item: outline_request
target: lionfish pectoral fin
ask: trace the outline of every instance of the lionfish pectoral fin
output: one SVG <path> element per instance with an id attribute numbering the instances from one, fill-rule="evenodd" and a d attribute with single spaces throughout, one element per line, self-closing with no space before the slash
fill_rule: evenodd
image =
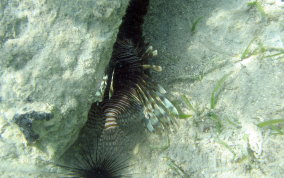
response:
<path id="1" fill-rule="evenodd" d="M 145 54 L 146 54 L 151 57 L 156 56 L 158 55 L 158 51 L 153 49 L 153 46 L 149 46 L 145 52 Z"/>
<path id="2" fill-rule="evenodd" d="M 140 57 L 142 61 L 144 61 L 145 64 L 147 64 L 147 60 L 152 58 L 158 55 L 158 51 L 157 50 L 153 50 L 153 47 L 151 46 L 149 46 L 144 53 L 143 53 L 141 57 Z"/>
<path id="3" fill-rule="evenodd" d="M 153 46 L 148 46 L 147 51 L 146 49 L 145 53 L 151 53 L 153 50 Z M 147 44 L 146 43 L 146 45 L 147 45 Z"/>
<path id="4" fill-rule="evenodd" d="M 162 94 L 166 94 L 167 92 L 166 91 L 161 85 L 157 84 L 157 91 L 161 93 Z"/>
<path id="5" fill-rule="evenodd" d="M 149 119 L 147 119 L 146 122 L 146 126 L 149 131 L 152 132 L 155 130 L 153 126 L 153 125 Z"/>
<path id="6" fill-rule="evenodd" d="M 161 72 L 162 71 L 162 67 L 161 66 L 153 65 L 146 64 L 142 65 L 142 66 L 144 70 L 146 69 L 150 69 L 154 70 L 158 72 Z"/>
<path id="7" fill-rule="evenodd" d="M 176 121 L 176 119 L 178 116 L 178 112 L 176 108 L 172 103 L 166 96 L 166 90 L 161 86 L 151 81 L 146 82 L 144 79 L 137 87 L 139 92 L 140 97 L 142 101 L 144 108 L 144 114 L 146 118 L 147 122 L 147 126 L 148 130 L 153 131 L 155 127 L 156 126 L 160 124 L 162 128 L 166 128 L 166 127 L 171 125 L 175 125 Z"/>

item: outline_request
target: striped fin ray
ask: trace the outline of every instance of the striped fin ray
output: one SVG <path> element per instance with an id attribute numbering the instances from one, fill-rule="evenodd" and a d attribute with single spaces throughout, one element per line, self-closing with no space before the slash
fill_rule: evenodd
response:
<path id="1" fill-rule="evenodd" d="M 148 91 L 150 94 L 150 96 L 152 96 L 156 102 L 160 104 L 166 108 L 167 113 L 169 113 L 173 115 L 173 116 L 177 116 L 179 114 L 178 111 L 175 106 L 171 103 L 169 99 L 166 98 L 165 93 L 166 95 L 166 90 L 160 85 L 151 80 L 148 76 L 144 76 L 145 80 L 141 80 L 140 86 L 145 86 L 144 89 Z M 151 82 L 146 82 L 145 79 L 150 81 Z"/>
<path id="2" fill-rule="evenodd" d="M 147 64 L 148 63 L 148 59 L 153 57 L 158 55 L 156 54 L 158 53 L 157 50 L 153 50 L 153 47 L 148 45 L 146 46 L 148 46 L 146 50 L 146 52 L 144 47 L 144 50 L 140 50 L 142 51 L 145 51 L 142 55 L 141 54 L 141 59 L 143 62 L 143 64 Z"/>
<path id="3" fill-rule="evenodd" d="M 141 49 L 135 49 L 131 54 L 125 55 L 127 59 L 128 64 L 130 64 L 126 72 L 128 74 L 132 72 L 137 74 L 128 76 L 127 85 L 131 86 L 135 86 L 136 94 L 133 94 L 139 102 L 143 104 L 145 117 L 146 117 L 148 122 L 147 126 L 149 130 L 154 130 L 153 126 L 160 122 L 163 128 L 167 125 L 174 124 L 175 119 L 178 114 L 178 112 L 174 105 L 167 99 L 165 95 L 166 93 L 165 89 L 161 86 L 152 81 L 148 74 L 149 74 L 148 70 L 152 68 L 151 65 L 148 65 L 148 59 L 156 55 L 157 51 L 152 48 L 151 46 L 146 49 L 145 46 Z M 140 53 L 140 62 L 134 57 L 131 55 Z M 126 42 L 124 48 L 128 46 L 134 48 Z M 119 75 L 123 75 L 123 70 Z"/>
<path id="4" fill-rule="evenodd" d="M 135 125 L 137 126 L 137 122 L 143 118 L 141 116 L 144 114 L 140 111 L 143 111 L 143 105 L 138 103 L 139 102 L 134 102 L 132 103 L 133 105 L 126 111 L 128 112 L 121 113 L 121 114 L 117 116 L 117 120 L 119 127 L 123 130 L 131 130 L 134 124 Z"/>
<path id="5" fill-rule="evenodd" d="M 118 118 L 121 114 L 126 113 L 132 113 L 135 111 L 137 112 L 138 108 L 141 108 L 140 103 L 137 98 L 135 90 L 132 89 L 132 91 L 127 90 L 120 90 L 115 92 L 115 94 L 111 99 L 105 100 L 102 102 L 97 102 L 93 103 L 89 111 L 88 115 L 88 119 L 86 125 L 88 128 L 92 128 L 99 136 L 105 127 L 107 121 L 110 122 L 112 119 L 107 120 L 107 116 L 112 116 L 113 120 L 114 119 Z"/>
<path id="6" fill-rule="evenodd" d="M 147 120 L 147 126 L 150 131 L 152 131 L 154 130 L 153 126 L 158 124 L 160 120 L 160 124 L 161 123 L 163 129 L 172 122 L 172 119 L 168 117 L 166 116 L 168 116 L 165 110 L 158 105 L 155 101 L 153 97 L 147 91 L 143 93 L 144 101 L 144 108 L 145 106 L 144 113 Z M 165 117 L 167 118 L 167 122 L 166 123 L 164 119 Z"/>
<path id="7" fill-rule="evenodd" d="M 133 107 L 135 107 L 140 104 L 138 102 L 137 104 L 138 97 L 137 99 L 136 92 L 133 90 L 118 90 L 120 91 L 116 91 L 112 98 L 109 100 L 104 102 L 103 107 L 102 105 L 103 110 L 107 110 L 108 108 L 112 108 L 114 112 L 118 115 L 122 113 L 126 112 Z"/>
<path id="8" fill-rule="evenodd" d="M 154 106 L 156 115 L 160 118 L 164 118 L 166 122 L 173 124 L 174 124 L 176 118 L 178 114 L 176 109 L 173 105 L 165 96 L 161 94 L 156 91 L 150 91 L 149 94 L 153 99 L 150 100 L 155 103 L 151 105 L 153 105 Z"/>
<path id="9" fill-rule="evenodd" d="M 153 125 L 155 125 L 160 121 L 162 125 L 163 129 L 164 128 L 168 125 L 174 125 L 175 123 L 175 118 L 177 117 L 178 113 L 177 109 L 174 106 L 164 95 L 165 91 L 161 86 L 155 85 L 152 83 L 141 80 L 141 81 L 137 86 L 137 87 L 139 91 L 139 97 L 145 108 L 144 111 L 145 116 L 148 120 L 147 121 L 147 125 L 148 129 L 152 131 L 154 130 Z"/>
<path id="10" fill-rule="evenodd" d="M 166 92 L 161 86 L 152 81 L 149 75 L 149 69 L 153 69 L 159 71 L 161 67 L 149 64 L 147 60 L 158 54 L 156 50 L 142 42 L 135 45 L 131 40 L 124 39 L 122 40 L 118 40 L 115 44 L 111 65 L 113 66 L 113 70 L 111 84 L 113 87 L 114 93 L 104 105 L 104 110 L 107 108 L 113 108 L 118 119 L 122 113 L 127 112 L 133 108 L 133 103 L 137 103 L 139 105 L 143 105 L 145 117 L 147 118 L 148 124 L 148 129 L 153 131 L 154 129 L 153 125 L 161 124 L 162 128 L 165 128 L 166 126 L 173 125 L 178 114 L 177 110 L 171 102 L 165 96 Z"/>

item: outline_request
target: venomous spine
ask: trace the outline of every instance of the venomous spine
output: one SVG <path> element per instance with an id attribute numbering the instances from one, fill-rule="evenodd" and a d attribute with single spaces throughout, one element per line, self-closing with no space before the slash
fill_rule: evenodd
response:
<path id="1" fill-rule="evenodd" d="M 124 163 L 127 161 L 119 156 L 124 149 L 124 141 L 126 134 L 121 128 L 127 124 L 127 120 L 134 119 L 130 114 L 134 112 L 140 112 L 143 107 L 148 129 L 154 131 L 154 125 L 158 123 L 162 126 L 173 122 L 172 118 L 177 114 L 177 110 L 165 96 L 165 90 L 150 78 L 149 69 L 160 71 L 160 67 L 148 64 L 148 60 L 157 54 L 154 50 L 144 42 L 142 31 L 142 27 L 149 3 L 149 0 L 131 0 L 119 30 L 118 36 L 113 48 L 113 53 L 106 72 L 108 76 L 107 82 L 103 97 L 103 101 L 93 103 L 89 111 L 87 125 L 93 128 L 98 138 L 97 146 L 95 148 L 95 155 L 90 152 L 82 155 L 84 164 L 83 166 L 71 167 L 65 166 L 68 170 L 70 175 L 76 177 L 121 177 L 121 171 L 127 167 Z M 128 112 L 130 117 L 125 119 Z M 121 122 L 121 120 L 126 120 L 126 122 Z"/>

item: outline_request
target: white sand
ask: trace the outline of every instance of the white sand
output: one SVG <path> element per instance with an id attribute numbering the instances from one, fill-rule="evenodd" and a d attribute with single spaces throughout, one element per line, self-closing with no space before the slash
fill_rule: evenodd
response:
<path id="1" fill-rule="evenodd" d="M 134 177 L 186 177 L 186 174 L 191 177 L 282 177 L 284 173 L 284 136 L 269 127 L 260 128 L 256 124 L 266 121 L 276 119 L 284 119 L 284 53 L 284 2 L 273 0 L 259 1 L 261 6 L 249 6 L 246 0 L 223 0 L 219 1 L 209 0 L 205 1 L 189 0 L 169 1 L 153 0 L 145 25 L 145 35 L 152 45 L 158 50 L 159 56 L 153 63 L 160 65 L 165 69 L 160 73 L 153 73 L 154 77 L 166 88 L 185 114 L 193 114 L 190 118 L 178 120 L 179 125 L 177 131 L 160 133 L 150 135 L 148 140 L 141 144 L 139 152 L 136 156 L 136 163 L 133 168 Z M 219 96 L 215 108 L 211 109 L 211 101 L 212 93 L 219 80 L 228 73 L 231 73 L 217 92 Z M 164 145 L 168 134 L 170 142 L 168 149 L 152 149 L 148 144 Z M 196 111 L 192 111 L 182 100 L 182 95 L 186 96 L 193 105 Z M 195 33 L 191 31 L 192 25 L 199 17 L 203 17 L 196 26 Z M 274 126 L 284 131 L 283 121 L 282 124 L 274 124 Z M 269 55 L 283 53 L 273 57 Z M 247 54 L 243 55 L 249 45 Z"/>

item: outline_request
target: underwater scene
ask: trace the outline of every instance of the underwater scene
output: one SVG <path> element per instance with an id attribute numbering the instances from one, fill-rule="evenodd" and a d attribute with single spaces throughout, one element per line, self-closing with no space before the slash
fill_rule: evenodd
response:
<path id="1" fill-rule="evenodd" d="M 241 178 L 282 178 L 284 174 L 284 0 L 79 0 L 0 0 L 0 178 L 19 177 L 56 178 L 63 177 L 110 178 Z"/>

